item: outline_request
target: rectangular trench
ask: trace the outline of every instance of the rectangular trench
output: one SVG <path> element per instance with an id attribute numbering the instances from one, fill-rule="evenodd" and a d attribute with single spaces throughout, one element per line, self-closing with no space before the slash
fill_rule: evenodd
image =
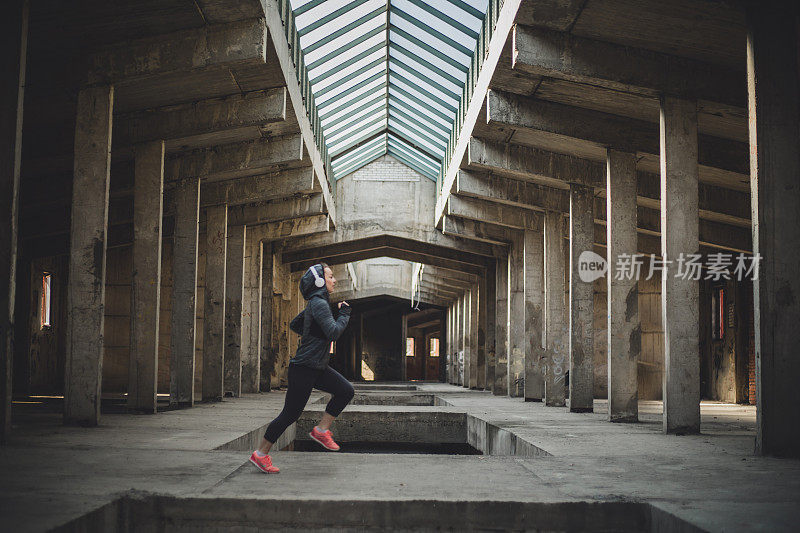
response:
<path id="1" fill-rule="evenodd" d="M 139 493 L 123 497 L 53 530 L 59 533 L 94 531 L 121 533 L 144 531 L 208 533 L 223 531 L 296 531 L 312 530 L 333 531 L 519 531 L 579 532 L 696 532 L 703 531 L 688 523 L 647 503 L 629 502 L 564 502 L 556 503 L 489 501 L 381 500 L 341 501 L 262 499 L 198 498 L 180 498 Z"/>

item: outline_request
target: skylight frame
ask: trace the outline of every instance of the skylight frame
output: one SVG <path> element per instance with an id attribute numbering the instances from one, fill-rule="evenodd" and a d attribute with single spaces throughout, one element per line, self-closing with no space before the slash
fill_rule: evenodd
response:
<path id="1" fill-rule="evenodd" d="M 380 156 L 389 153 L 432 180 L 436 180 L 448 151 L 474 61 L 473 55 L 479 43 L 492 0 L 388 0 L 380 5 L 374 0 L 311 0 L 292 9 L 303 0 L 288 0 L 297 37 L 289 40 L 299 44 L 307 66 L 299 75 L 311 90 L 315 104 L 314 117 L 325 146 L 328 167 L 334 179 L 338 179 Z M 354 10 L 364 11 L 353 21 Z"/>

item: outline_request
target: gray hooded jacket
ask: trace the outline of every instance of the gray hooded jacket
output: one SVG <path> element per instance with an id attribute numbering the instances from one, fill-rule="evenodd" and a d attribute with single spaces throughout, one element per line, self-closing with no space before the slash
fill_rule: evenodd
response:
<path id="1" fill-rule="evenodd" d="M 330 357 L 329 351 L 330 343 L 337 340 L 341 336 L 349 321 L 351 309 L 345 305 L 340 308 L 335 318 L 331 307 L 327 287 L 316 287 L 314 275 L 308 269 L 300 280 L 300 291 L 307 302 L 305 310 L 300 313 L 291 321 L 290 328 L 301 336 L 296 355 L 289 362 L 318 369 L 323 369 L 328 365 Z M 320 264 L 312 266 L 323 280 L 324 272 Z"/>

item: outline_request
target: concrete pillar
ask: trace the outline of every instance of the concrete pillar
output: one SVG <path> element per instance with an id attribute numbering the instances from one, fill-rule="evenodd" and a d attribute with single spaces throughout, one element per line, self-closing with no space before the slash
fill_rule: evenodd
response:
<path id="1" fill-rule="evenodd" d="M 638 361 L 641 348 L 641 326 L 639 318 L 637 280 L 623 276 L 617 280 L 616 264 L 618 258 L 635 255 L 637 251 L 637 219 L 635 154 L 608 150 L 607 155 L 607 259 L 608 263 L 607 292 L 608 323 L 607 327 L 608 387 L 608 419 L 613 422 L 634 422 L 638 420 Z"/>
<path id="2" fill-rule="evenodd" d="M 163 199 L 164 164 L 164 141 L 157 141 L 135 146 L 134 179 L 134 224 L 131 331 L 127 406 L 131 409 L 147 413 L 155 413 L 157 408 L 158 359 L 159 341 Z"/>
<path id="3" fill-rule="evenodd" d="M 28 29 L 28 2 L 18 0 L 5 5 L 0 41 L 3 45 L 0 55 L 0 70 L 5 74 L 0 84 L 0 99 L 4 104 L 0 109 L 0 303 L 0 392 L 0 445 L 5 444 L 11 425 L 12 380 L 13 376 L 12 367 L 14 344 L 14 326 L 17 252 L 18 246 L 18 213 L 24 93 L 26 68 Z"/>
<path id="4" fill-rule="evenodd" d="M 479 338 L 479 300 L 479 289 L 478 285 L 473 285 L 469 292 L 469 343 L 470 347 L 469 366 L 469 379 L 464 385 L 471 389 L 478 389 L 478 356 L 479 348 L 478 344 Z"/>
<path id="5" fill-rule="evenodd" d="M 224 377 L 224 395 L 238 398 L 241 394 L 242 380 L 242 310 L 243 288 L 244 248 L 246 230 L 244 226 L 230 226 L 227 231 L 225 305 Z"/>
<path id="6" fill-rule="evenodd" d="M 580 259 L 583 252 L 593 252 L 594 234 L 594 217 L 593 213 L 594 197 L 593 188 L 575 184 L 570 184 L 570 246 L 569 295 L 569 352 L 570 364 L 569 395 L 571 412 L 593 412 L 593 402 L 594 375 L 593 366 L 593 332 L 594 309 L 593 280 L 585 275 L 586 281 L 581 279 L 580 270 L 581 266 Z"/>
<path id="7" fill-rule="evenodd" d="M 173 245 L 172 277 L 173 278 L 171 320 L 170 403 L 176 405 L 192 406 L 194 402 L 196 323 L 197 268 L 198 256 L 200 185 L 200 179 L 190 178 L 182 181 L 175 190 L 175 217 Z"/>
<path id="8" fill-rule="evenodd" d="M 524 397 L 525 365 L 525 355 L 527 344 L 527 340 L 525 336 L 525 297 L 524 286 L 525 278 L 524 243 L 524 232 L 514 231 L 512 236 L 508 259 L 509 263 L 509 287 L 508 344 L 508 394 L 512 397 Z"/>
<path id="9" fill-rule="evenodd" d="M 454 341 L 454 307 L 452 304 L 448 307 L 447 324 L 448 328 L 447 355 L 446 363 L 447 365 L 447 383 L 453 383 L 452 363 L 453 359 Z"/>
<path id="10" fill-rule="evenodd" d="M 800 360 L 797 356 L 797 348 L 800 344 L 800 227 L 800 158 L 798 150 L 800 143 L 800 35 L 800 10 L 796 3 L 773 1 L 751 5 L 748 14 L 747 60 L 753 237 L 754 252 L 761 256 L 758 280 L 754 282 L 757 404 L 757 429 L 756 452 L 765 455 L 800 457 L 800 412 L 795 408 L 797 384 L 800 380 Z"/>
<path id="11" fill-rule="evenodd" d="M 227 221 L 227 205 L 207 207 L 206 261 L 205 282 L 203 361 L 202 401 L 219 401 L 223 397 L 224 346 L 225 300 Z"/>
<path id="12" fill-rule="evenodd" d="M 504 396 L 508 394 L 508 324 L 509 302 L 509 261 L 507 256 L 497 257 L 496 266 L 496 295 L 495 350 L 496 354 L 495 363 L 494 385 L 493 394 Z"/>
<path id="13" fill-rule="evenodd" d="M 477 311 L 477 341 L 476 380 L 476 389 L 483 390 L 487 389 L 486 380 L 486 354 L 487 300 L 487 290 L 486 285 L 487 281 L 485 275 L 479 276 L 477 294 L 478 292 Z"/>
<path id="14" fill-rule="evenodd" d="M 568 324 L 565 301 L 565 262 L 564 217 L 560 212 L 548 211 L 545 216 L 544 238 L 545 260 L 546 349 L 547 366 L 545 373 L 545 402 L 547 406 L 564 406 L 566 402 L 566 393 L 565 374 L 569 367 Z"/>
<path id="15" fill-rule="evenodd" d="M 67 302 L 67 339 L 65 373 L 65 422 L 95 427 L 99 423 L 104 329 L 105 278 L 112 122 L 114 91 L 112 86 L 83 88 L 78 95 L 74 151 L 74 175 L 71 214 L 69 276 Z"/>
<path id="16" fill-rule="evenodd" d="M 243 393 L 259 393 L 260 379 L 261 322 L 262 262 L 262 242 L 251 228 L 245 232 L 244 280 L 242 302 L 242 347 L 241 351 L 242 365 L 241 389 Z"/>
<path id="17" fill-rule="evenodd" d="M 446 314 L 446 344 L 444 353 L 445 355 L 445 363 L 447 367 L 447 377 L 446 382 L 451 383 L 452 380 L 450 372 L 452 341 L 452 336 L 451 332 L 452 328 L 452 305 L 447 307 Z"/>
<path id="18" fill-rule="evenodd" d="M 460 354 L 458 358 L 458 384 L 462 386 L 469 386 L 469 334 L 467 330 L 469 327 L 469 291 L 464 291 L 458 301 L 458 342 Z"/>
<path id="19" fill-rule="evenodd" d="M 279 353 L 273 343 L 273 322 L 274 314 L 281 311 L 273 308 L 274 264 L 273 245 L 269 242 L 262 242 L 261 282 L 261 308 L 260 329 L 261 337 L 260 344 L 261 348 L 259 358 L 261 367 L 260 388 L 261 392 L 270 392 L 272 385 L 272 378 L 274 374 L 280 380 L 278 369 Z M 295 304 L 297 298 L 302 298 L 297 287 L 290 281 L 290 293 Z M 296 315 L 292 314 L 288 317 L 290 321 Z M 294 347 L 296 343 L 289 344 L 290 349 Z M 295 353 L 291 353 L 288 357 L 293 357 Z"/>
<path id="20" fill-rule="evenodd" d="M 495 348 L 496 330 L 496 269 L 493 265 L 486 269 L 486 376 L 485 389 L 491 391 L 494 389 L 496 352 Z"/>
<path id="21" fill-rule="evenodd" d="M 660 117 L 661 219 L 661 249 L 663 259 L 677 266 L 679 258 L 699 253 L 697 102 L 662 96 Z M 664 414 L 663 427 L 665 433 L 700 433 L 699 296 L 699 281 L 671 275 L 663 275 L 661 296 L 665 346 L 664 353 L 665 371 L 663 397 Z"/>
<path id="22" fill-rule="evenodd" d="M 529 230 L 524 231 L 524 260 L 525 270 L 524 289 L 525 311 L 525 379 L 524 396 L 526 401 L 543 401 L 545 394 L 544 373 L 546 353 L 544 341 L 544 246 L 542 233 Z"/>

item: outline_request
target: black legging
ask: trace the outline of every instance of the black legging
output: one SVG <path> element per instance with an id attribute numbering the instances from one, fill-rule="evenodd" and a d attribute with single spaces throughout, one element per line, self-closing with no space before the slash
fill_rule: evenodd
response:
<path id="1" fill-rule="evenodd" d="M 337 417 L 354 396 L 353 386 L 340 374 L 328 365 L 325 369 L 316 369 L 302 365 L 290 364 L 288 371 L 288 386 L 283 409 L 279 415 L 268 425 L 264 438 L 271 443 L 275 443 L 288 426 L 295 422 L 301 415 L 307 403 L 313 388 L 332 394 L 332 398 L 327 405 L 325 411 L 332 416 Z"/>

